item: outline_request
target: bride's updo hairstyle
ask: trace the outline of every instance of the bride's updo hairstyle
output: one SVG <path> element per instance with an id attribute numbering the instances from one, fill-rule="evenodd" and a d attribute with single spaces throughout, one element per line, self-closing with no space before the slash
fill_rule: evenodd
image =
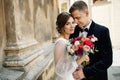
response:
<path id="1" fill-rule="evenodd" d="M 66 12 L 64 12 L 60 13 L 57 17 L 57 19 L 56 23 L 57 27 L 56 28 L 59 33 L 61 33 L 64 26 L 68 20 L 71 16 L 70 14 Z"/>

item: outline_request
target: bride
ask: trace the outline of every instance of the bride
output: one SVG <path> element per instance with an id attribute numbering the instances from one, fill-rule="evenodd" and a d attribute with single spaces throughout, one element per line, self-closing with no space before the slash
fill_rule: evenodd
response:
<path id="1" fill-rule="evenodd" d="M 72 17 L 69 13 L 65 12 L 63 12 L 58 15 L 56 23 L 57 27 L 58 28 L 56 28 L 59 34 L 60 34 L 59 37 L 55 42 L 54 56 L 55 64 L 55 71 L 57 76 L 55 80 L 75 80 L 72 75 L 73 72 L 77 69 L 78 65 L 79 65 L 84 61 L 88 61 L 89 59 L 89 57 L 87 55 L 83 56 L 81 57 L 83 58 L 77 59 L 76 59 L 68 54 L 66 50 L 66 45 L 70 43 L 68 41 L 70 34 L 74 33 L 75 25 L 75 23 Z"/>

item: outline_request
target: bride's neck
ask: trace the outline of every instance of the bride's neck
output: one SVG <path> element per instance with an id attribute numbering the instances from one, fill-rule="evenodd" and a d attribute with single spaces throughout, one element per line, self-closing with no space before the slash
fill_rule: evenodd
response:
<path id="1" fill-rule="evenodd" d="M 60 37 L 67 39 L 69 39 L 69 36 L 71 35 L 65 34 L 60 34 Z"/>

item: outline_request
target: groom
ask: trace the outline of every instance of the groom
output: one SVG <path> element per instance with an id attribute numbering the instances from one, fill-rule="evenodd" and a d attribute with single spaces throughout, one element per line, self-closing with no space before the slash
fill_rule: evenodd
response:
<path id="1" fill-rule="evenodd" d="M 87 4 L 85 2 L 81 1 L 76 1 L 71 7 L 69 11 L 73 17 L 75 21 L 77 24 L 74 34 L 73 34 L 69 37 L 72 38 L 79 36 L 79 34 L 82 28 L 83 29 L 87 28 L 88 30 L 87 32 L 85 31 L 82 33 L 86 36 L 93 35 L 99 39 L 97 40 L 99 41 L 95 42 L 95 48 L 99 51 L 94 53 L 95 54 L 90 53 L 89 56 L 90 60 L 90 64 L 89 64 L 82 69 L 83 68 L 80 68 L 76 71 L 73 73 L 74 78 L 77 80 L 108 80 L 107 71 L 107 69 L 111 66 L 112 62 L 112 47 L 109 33 L 109 29 L 107 27 L 100 25 L 96 23 L 92 20 L 90 18 Z"/>

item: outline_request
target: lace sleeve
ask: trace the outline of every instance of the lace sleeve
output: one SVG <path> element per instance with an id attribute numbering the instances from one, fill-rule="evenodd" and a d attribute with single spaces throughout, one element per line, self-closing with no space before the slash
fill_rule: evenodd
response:
<path id="1" fill-rule="evenodd" d="M 66 53 L 66 43 L 65 42 L 61 40 L 62 41 L 58 41 L 55 46 L 54 56 L 55 62 L 55 70 L 56 74 L 63 78 L 65 77 L 63 76 L 65 76 L 70 73 L 70 74 L 73 73 L 78 66 L 76 62 L 72 57 L 67 54 L 69 53 Z"/>

